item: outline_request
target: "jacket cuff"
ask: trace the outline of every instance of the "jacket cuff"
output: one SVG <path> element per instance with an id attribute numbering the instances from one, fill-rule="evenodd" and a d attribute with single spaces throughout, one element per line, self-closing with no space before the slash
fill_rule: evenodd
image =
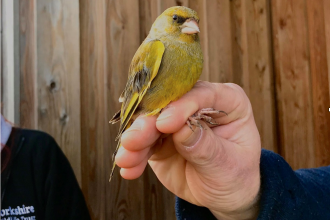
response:
<path id="1" fill-rule="evenodd" d="M 265 219 L 274 219 L 307 220 L 314 219 L 323 220 L 330 219 L 330 211 L 329 207 L 330 201 L 329 197 L 330 193 L 328 184 L 330 180 L 330 167 L 323 167 L 315 169 L 305 169 L 293 171 L 289 164 L 279 155 L 267 150 L 262 150 L 260 166 L 261 178 L 261 186 L 260 209 L 258 220 Z M 324 193 L 326 189 L 328 189 L 327 193 Z"/>
<path id="2" fill-rule="evenodd" d="M 323 167 L 315 169 L 305 169 L 294 171 L 280 155 L 262 148 L 260 164 L 261 182 L 260 210 L 258 220 L 270 219 L 276 219 L 305 220 L 316 219 L 321 220 L 330 219 L 330 211 L 329 207 L 330 201 L 330 188 L 328 184 L 330 181 L 330 167 Z M 177 219 L 182 220 L 216 219 L 208 209 L 191 204 L 184 200 L 177 197 L 175 206 Z"/>

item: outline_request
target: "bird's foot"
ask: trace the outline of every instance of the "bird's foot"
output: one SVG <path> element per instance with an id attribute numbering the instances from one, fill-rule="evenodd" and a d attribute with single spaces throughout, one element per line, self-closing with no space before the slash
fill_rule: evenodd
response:
<path id="1" fill-rule="evenodd" d="M 211 117 L 207 115 L 214 114 L 218 114 L 222 113 L 228 116 L 229 115 L 225 112 L 220 110 L 218 110 L 211 108 L 205 108 L 198 111 L 194 114 L 188 118 L 187 122 L 186 122 L 190 129 L 193 130 L 192 125 L 194 125 L 202 129 L 203 127 L 198 120 L 202 120 L 210 124 L 211 125 L 220 125 Z"/>

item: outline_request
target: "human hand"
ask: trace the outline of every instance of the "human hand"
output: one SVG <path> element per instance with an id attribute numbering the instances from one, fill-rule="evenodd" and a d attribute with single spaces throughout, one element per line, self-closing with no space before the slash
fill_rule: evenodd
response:
<path id="1" fill-rule="evenodd" d="M 123 178 L 134 179 L 142 174 L 148 162 L 162 184 L 177 196 L 191 203 L 208 208 L 219 219 L 256 219 L 258 212 L 258 194 L 260 186 L 260 172 L 259 168 L 261 148 L 260 137 L 254 119 L 251 104 L 243 90 L 235 84 L 219 84 L 199 81 L 192 90 L 177 101 L 170 104 L 158 117 L 154 116 L 139 116 L 128 130 L 124 132 L 121 138 L 122 147 L 118 151 L 116 158 L 117 165 L 122 168 L 120 172 Z M 200 109 L 209 107 L 227 112 L 228 116 L 221 114 L 212 116 L 220 126 L 210 127 L 202 121 L 203 129 L 196 127 L 193 132 L 186 124 L 187 118 Z"/>

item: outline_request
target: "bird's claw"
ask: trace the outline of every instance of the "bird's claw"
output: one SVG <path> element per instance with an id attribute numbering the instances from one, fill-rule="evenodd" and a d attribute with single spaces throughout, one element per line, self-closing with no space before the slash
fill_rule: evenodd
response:
<path id="1" fill-rule="evenodd" d="M 228 115 L 225 111 L 213 109 L 214 108 L 205 108 L 203 109 L 202 109 L 195 113 L 195 114 L 199 115 L 212 114 L 218 114 L 222 113 L 226 115 L 227 117 Z"/>
<path id="2" fill-rule="evenodd" d="M 192 125 L 194 125 L 200 128 L 204 128 L 203 127 L 198 120 L 202 120 L 210 124 L 211 125 L 220 125 L 211 117 L 206 115 L 211 114 L 218 114 L 222 113 L 228 116 L 228 114 L 224 111 L 218 110 L 211 108 L 205 108 L 198 111 L 187 119 L 187 124 L 192 131 L 194 131 L 192 127 Z"/>

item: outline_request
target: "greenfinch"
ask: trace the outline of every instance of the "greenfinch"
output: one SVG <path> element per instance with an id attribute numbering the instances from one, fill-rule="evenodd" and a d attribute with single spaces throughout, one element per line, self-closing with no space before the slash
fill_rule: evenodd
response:
<path id="1" fill-rule="evenodd" d="M 110 121 L 112 123 L 120 122 L 119 132 L 116 140 L 120 138 L 121 134 L 129 127 L 134 119 L 140 114 L 153 115 L 159 114 L 161 110 L 171 102 L 177 100 L 192 88 L 199 78 L 202 72 L 203 64 L 203 58 L 199 36 L 199 18 L 196 12 L 189 8 L 181 6 L 168 8 L 154 22 L 148 35 L 136 52 L 130 64 L 127 84 L 119 99 L 122 104 L 120 111 L 116 113 Z M 120 146 L 119 140 L 117 147 L 113 155 L 113 160 Z M 109 182 L 113 175 L 116 164 L 114 162 Z"/>

